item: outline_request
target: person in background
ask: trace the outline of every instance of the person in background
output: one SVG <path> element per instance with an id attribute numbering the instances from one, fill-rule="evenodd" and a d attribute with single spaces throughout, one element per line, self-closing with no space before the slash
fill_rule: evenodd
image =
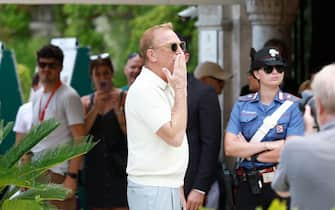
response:
<path id="1" fill-rule="evenodd" d="M 274 198 L 278 197 L 271 188 L 271 184 L 276 166 L 279 160 L 281 150 L 286 140 L 299 136 L 304 135 L 304 127 L 302 115 L 297 102 L 299 98 L 287 93 L 283 93 L 280 89 L 280 85 L 284 77 L 286 64 L 281 56 L 280 51 L 275 48 L 265 47 L 258 51 L 252 49 L 250 70 L 259 82 L 260 87 L 257 93 L 241 96 L 234 105 L 229 120 L 224 139 L 225 155 L 240 158 L 240 160 L 237 164 L 236 174 L 239 182 L 236 194 L 236 206 L 237 210 L 253 210 L 258 206 L 267 209 Z"/>
<path id="2" fill-rule="evenodd" d="M 217 64 L 213 62 L 207 61 L 202 63 L 197 66 L 194 72 L 194 76 L 198 79 L 204 83 L 213 87 L 218 95 L 222 93 L 223 87 L 224 89 L 225 80 L 231 79 L 233 75 L 228 73 Z"/>
<path id="3" fill-rule="evenodd" d="M 291 196 L 291 209 L 307 210 L 308 209 L 333 209 L 335 206 L 334 193 L 335 195 L 335 185 L 333 180 L 335 175 L 335 168 L 331 167 L 335 160 L 334 149 L 335 151 L 335 84 L 332 78 L 335 78 L 335 64 L 331 64 L 322 68 L 320 72 L 316 74 L 312 81 L 311 87 L 314 95 L 315 107 L 306 104 L 304 117 L 305 127 L 305 136 L 301 139 L 295 139 L 291 140 L 286 143 L 282 152 L 278 168 L 271 187 L 280 195 L 284 197 Z M 314 119 L 311 114 L 312 108 L 316 113 L 316 118 L 321 128 L 319 132 L 316 132 Z"/>
<path id="4" fill-rule="evenodd" d="M 124 69 L 124 73 L 127 79 L 127 85 L 123 86 L 121 89 L 127 91 L 136 78 L 140 73 L 141 69 L 143 65 L 143 58 L 141 58 L 140 54 L 136 52 L 129 54 L 127 58 L 127 62 Z"/>
<path id="5" fill-rule="evenodd" d="M 37 91 L 32 101 L 32 122 L 33 126 L 37 125 L 45 120 L 53 118 L 61 125 L 34 147 L 31 149 L 34 154 L 33 158 L 38 158 L 38 154 L 47 150 L 63 144 L 67 144 L 73 141 L 74 143 L 79 142 L 85 134 L 84 119 L 83 111 L 80 97 L 74 89 L 61 82 L 60 76 L 63 66 L 63 62 L 64 56 L 62 50 L 57 46 L 50 44 L 42 47 L 37 53 L 37 62 L 40 81 L 43 86 L 44 87 Z M 77 206 L 75 195 L 78 184 L 78 173 L 81 166 L 81 161 L 82 157 L 77 157 L 72 159 L 54 167 L 47 172 L 51 182 L 57 184 L 61 184 L 68 189 L 72 190 L 72 194 L 68 198 L 63 201 L 51 201 L 51 203 L 60 209 L 69 210 L 76 210 Z"/>
<path id="6" fill-rule="evenodd" d="M 32 102 L 30 101 L 20 106 L 16 116 L 15 124 L 14 125 L 13 130 L 15 133 L 15 145 L 19 144 L 22 138 L 30 131 L 32 124 Z M 32 95 L 30 96 L 31 100 L 33 98 L 35 93 L 40 87 L 41 86 L 39 82 L 39 74 L 35 73 L 32 79 L 32 85 L 31 83 L 32 91 Z M 31 152 L 27 152 L 21 159 L 22 163 L 26 163 L 30 160 L 32 156 Z"/>
<path id="7" fill-rule="evenodd" d="M 187 73 L 187 105 L 188 110 L 187 121 L 187 127 L 186 131 L 189 145 L 189 161 L 184 180 L 184 191 L 187 205 L 185 210 L 198 210 L 200 206 L 213 207 L 218 210 L 218 204 L 210 206 L 208 206 L 206 200 L 212 200 L 208 193 L 217 176 L 217 162 L 220 148 L 221 136 L 221 128 L 220 107 L 217 95 L 214 88 L 201 82 L 194 77 L 192 73 Z M 184 51 L 186 62 L 188 62 L 190 55 L 186 48 Z M 185 38 L 179 34 L 178 35 L 179 39 L 188 45 Z"/>
<path id="8" fill-rule="evenodd" d="M 112 62 L 108 54 L 91 56 L 90 69 L 90 75 L 95 88 L 95 92 L 89 95 L 82 97 L 82 101 L 85 114 L 85 126 L 88 133 L 94 137 L 93 141 L 100 141 L 94 148 L 85 155 L 84 175 L 85 179 L 84 185 L 86 189 L 87 199 L 86 203 L 89 209 L 94 210 L 123 210 L 128 209 L 127 198 L 126 194 L 127 184 L 126 166 L 127 158 L 127 150 L 126 129 L 124 112 L 125 92 L 113 86 L 112 79 L 114 74 L 114 70 Z"/>
<path id="9" fill-rule="evenodd" d="M 302 96 L 302 92 L 308 90 L 312 89 L 311 88 L 311 85 L 312 81 L 310 80 L 306 80 L 300 84 L 299 87 L 298 92 L 298 96 L 300 97 Z"/>
<path id="10" fill-rule="evenodd" d="M 248 72 L 247 78 L 248 82 L 249 83 L 241 88 L 240 96 L 246 95 L 252 93 L 258 92 L 259 88 L 259 83 L 258 81 L 251 72 Z"/>
<path id="11" fill-rule="evenodd" d="M 132 210 L 147 210 L 151 209 L 168 210 L 181 210 L 183 205 L 186 210 L 186 203 L 183 195 L 182 188 L 184 177 L 188 162 L 188 146 L 186 134 L 187 112 L 187 83 L 186 76 L 187 72 L 185 59 L 183 51 L 185 48 L 185 43 L 180 41 L 173 29 L 171 23 L 168 23 L 160 25 L 156 25 L 146 30 L 142 36 L 140 42 L 141 55 L 144 59 L 144 65 L 140 74 L 132 85 L 128 92 L 126 100 L 126 113 L 128 148 L 128 160 L 127 164 L 128 184 L 127 192 L 129 208 Z"/>
<path id="12" fill-rule="evenodd" d="M 16 143 L 14 144 L 18 144 L 23 137 L 25 135 L 29 132 L 32 125 L 32 102 L 30 101 L 26 103 L 22 105 L 21 105 L 17 113 L 15 123 L 13 129 L 15 133 L 16 137 Z M 35 73 L 32 79 L 32 85 L 31 83 L 32 91 L 32 95 L 34 95 L 36 91 L 40 88 L 39 77 L 38 73 Z M 29 97 L 33 99 L 33 96 Z"/>
<path id="13" fill-rule="evenodd" d="M 219 154 L 213 153 L 212 155 L 216 154 L 216 161 L 212 163 L 215 164 L 215 181 L 212 185 L 208 193 L 206 207 L 210 207 L 216 209 L 223 209 L 226 202 L 226 195 L 224 187 L 223 172 L 223 166 L 225 169 L 224 159 L 223 155 L 224 155 L 221 145 L 222 133 L 222 109 L 219 109 L 219 112 L 215 114 L 220 118 L 220 123 L 219 127 L 220 131 L 220 135 L 218 140 L 219 144 Z M 196 68 L 194 72 L 194 76 L 204 84 L 210 86 L 214 89 L 216 94 L 216 98 L 220 97 L 223 91 L 225 82 L 229 79 L 232 78 L 232 74 L 226 71 L 219 65 L 216 63 L 207 61 L 199 64 Z M 212 125 L 217 124 L 211 129 L 217 129 L 218 124 L 215 120 Z"/>

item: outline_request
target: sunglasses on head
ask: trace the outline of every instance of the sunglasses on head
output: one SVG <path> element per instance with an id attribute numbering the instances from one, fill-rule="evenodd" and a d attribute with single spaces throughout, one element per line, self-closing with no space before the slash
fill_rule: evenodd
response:
<path id="1" fill-rule="evenodd" d="M 183 41 L 179 43 L 168 43 L 164 45 L 162 45 L 158 47 L 155 48 L 165 47 L 169 47 L 170 48 L 172 52 L 177 52 L 178 48 L 178 46 L 183 50 L 181 51 L 185 51 L 186 49 L 186 42 Z"/>
<path id="2" fill-rule="evenodd" d="M 101 53 L 103 54 L 92 55 L 90 56 L 90 60 L 106 59 L 110 58 L 109 53 Z"/>
<path id="3" fill-rule="evenodd" d="M 274 68 L 275 68 L 278 73 L 283 73 L 285 71 L 285 67 L 283 66 L 267 66 L 263 67 L 265 73 L 270 74 L 273 72 Z"/>
<path id="4" fill-rule="evenodd" d="M 43 69 L 47 67 L 50 69 L 54 69 L 58 67 L 59 67 L 59 63 L 55 62 L 38 62 L 38 66 Z"/>

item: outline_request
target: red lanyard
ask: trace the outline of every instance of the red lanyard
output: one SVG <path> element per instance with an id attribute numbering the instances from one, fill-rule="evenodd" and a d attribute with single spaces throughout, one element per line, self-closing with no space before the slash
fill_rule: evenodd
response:
<path id="1" fill-rule="evenodd" d="M 39 110 L 39 118 L 40 122 L 44 121 L 45 113 L 48 107 L 49 103 L 57 90 L 61 85 L 62 84 L 60 80 L 59 80 L 54 89 L 51 93 L 48 99 L 47 100 L 47 101 L 42 110 L 41 111 L 42 101 L 42 95 L 40 99 Z"/>

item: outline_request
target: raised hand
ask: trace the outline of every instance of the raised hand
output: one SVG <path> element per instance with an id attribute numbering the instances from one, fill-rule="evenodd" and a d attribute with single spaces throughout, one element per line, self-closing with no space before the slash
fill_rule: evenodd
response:
<path id="1" fill-rule="evenodd" d="M 187 70 L 186 65 L 185 58 L 184 54 L 177 54 L 174 64 L 174 68 L 171 75 L 171 72 L 166 68 L 164 68 L 162 69 L 167 79 L 169 84 L 170 84 L 174 91 L 176 91 L 179 89 L 186 89 L 187 79 Z"/>

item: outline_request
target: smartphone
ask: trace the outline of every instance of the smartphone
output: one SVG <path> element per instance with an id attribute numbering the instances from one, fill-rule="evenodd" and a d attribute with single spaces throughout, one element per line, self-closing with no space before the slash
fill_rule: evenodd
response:
<path id="1" fill-rule="evenodd" d="M 108 81 L 104 80 L 102 80 L 101 82 L 100 80 L 99 86 L 100 84 L 100 88 L 102 91 L 106 91 L 110 90 Z"/>

